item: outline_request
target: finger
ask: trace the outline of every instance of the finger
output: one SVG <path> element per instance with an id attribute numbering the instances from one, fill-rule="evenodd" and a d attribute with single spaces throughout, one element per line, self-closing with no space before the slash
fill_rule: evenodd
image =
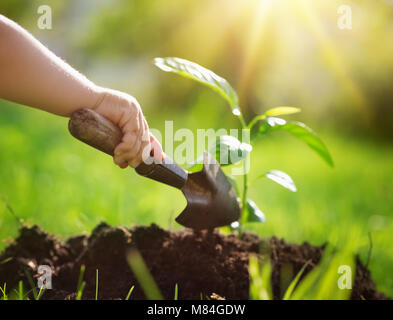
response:
<path id="1" fill-rule="evenodd" d="M 143 121 L 144 119 L 142 113 L 139 113 L 137 117 L 138 117 L 136 122 L 133 118 L 133 120 L 130 119 L 129 123 L 124 126 L 123 129 L 123 135 L 122 142 L 116 147 L 115 152 L 116 153 L 120 155 L 122 153 L 127 153 L 131 150 L 134 149 L 137 141 L 140 140 L 143 134 L 143 130 L 144 126 Z"/>
<path id="2" fill-rule="evenodd" d="M 127 167 L 128 167 L 128 162 L 125 161 L 121 162 L 117 159 L 119 158 L 113 157 L 113 162 L 118 166 L 123 169 Z"/>
<path id="3" fill-rule="evenodd" d="M 140 153 L 140 157 L 141 161 L 147 164 L 151 164 L 153 162 L 150 155 L 151 153 L 152 147 L 149 139 L 146 141 L 145 139 L 142 143 Z"/>
<path id="4" fill-rule="evenodd" d="M 115 162 L 119 164 L 121 164 L 125 162 L 129 163 L 133 161 L 139 161 L 137 160 L 141 157 L 139 156 L 141 145 L 141 141 L 139 140 L 137 140 L 135 146 L 134 144 L 134 148 L 128 150 L 128 151 L 115 155 Z"/>
<path id="5" fill-rule="evenodd" d="M 127 121 L 122 128 L 123 134 L 122 142 L 117 146 L 115 150 L 115 154 L 120 155 L 124 153 L 128 153 L 131 150 L 135 148 L 136 141 L 140 139 L 142 133 L 141 132 L 143 128 L 143 116 L 140 112 L 136 115 L 137 119 L 128 118 L 129 115 L 123 116 L 129 119 Z"/>
<path id="6" fill-rule="evenodd" d="M 136 134 L 132 132 L 127 132 L 123 137 L 122 141 L 115 149 L 115 155 L 119 155 L 122 153 L 126 153 L 133 149 L 135 146 L 137 141 L 139 140 L 137 135 Z"/>
<path id="7" fill-rule="evenodd" d="M 147 143 L 142 141 L 141 144 L 140 150 L 138 152 L 136 156 L 132 157 L 128 160 L 129 165 L 134 168 L 135 168 L 141 164 L 144 160 L 143 151 L 146 150 L 151 150 L 150 142 Z"/>
<path id="8" fill-rule="evenodd" d="M 124 163 L 118 166 L 122 169 L 128 168 L 127 167 L 129 166 L 128 162 L 124 162 Z"/>
<path id="9" fill-rule="evenodd" d="M 148 128 L 147 123 L 143 116 L 140 112 L 138 119 L 139 125 L 133 128 L 139 128 L 139 132 L 135 132 L 135 130 L 126 133 L 123 138 L 123 142 L 116 147 L 115 154 L 115 162 L 118 164 L 123 164 L 125 161 L 134 167 L 140 164 L 146 157 L 143 153 L 150 143 L 147 129 Z M 128 125 L 127 129 L 129 130 L 132 128 Z"/>
<path id="10" fill-rule="evenodd" d="M 150 133 L 150 140 L 152 153 L 156 162 L 160 163 L 165 160 L 165 157 L 163 152 L 162 147 L 159 141 Z"/>
<path id="11" fill-rule="evenodd" d="M 142 161 L 146 162 L 147 161 L 148 161 L 150 157 L 150 153 L 152 148 L 151 146 L 150 139 L 149 128 L 146 120 L 144 117 L 143 122 L 143 128 L 142 143 L 140 153 Z"/>
<path id="12" fill-rule="evenodd" d="M 122 142 L 115 148 L 114 153 L 114 162 L 119 165 L 120 165 L 127 161 L 127 158 L 133 157 L 134 155 L 129 156 L 128 154 L 138 146 L 136 146 L 137 142 L 137 139 L 135 135 L 136 134 L 129 133 L 123 137 L 124 142 Z"/>

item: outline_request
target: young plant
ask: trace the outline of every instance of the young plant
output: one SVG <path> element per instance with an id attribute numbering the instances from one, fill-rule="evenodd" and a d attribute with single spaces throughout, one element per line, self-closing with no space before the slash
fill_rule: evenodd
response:
<path id="1" fill-rule="evenodd" d="M 223 78 L 217 75 L 211 71 L 195 63 L 184 59 L 173 57 L 166 58 L 155 58 L 154 62 L 157 67 L 164 71 L 174 73 L 199 82 L 211 88 L 223 97 L 228 103 L 232 112 L 239 120 L 241 129 L 250 131 L 251 138 L 250 144 L 239 141 L 236 137 L 230 136 L 223 136 L 219 137 L 214 145 L 209 148 L 209 152 L 213 154 L 221 166 L 233 165 L 241 161 L 243 162 L 243 177 L 242 192 L 239 193 L 235 180 L 229 176 L 228 177 L 238 194 L 240 201 L 242 213 L 240 222 L 234 223 L 232 227 L 238 227 L 248 222 L 265 222 L 265 216 L 255 203 L 247 195 L 249 186 L 247 164 L 249 154 L 252 150 L 252 146 L 258 138 L 278 130 L 289 132 L 291 135 L 304 142 L 332 167 L 333 161 L 326 147 L 322 141 L 314 132 L 314 131 L 301 122 L 291 121 L 287 121 L 278 117 L 298 113 L 300 109 L 287 106 L 282 106 L 267 110 L 264 114 L 256 116 L 247 123 L 240 108 L 238 96 L 230 84 Z M 271 170 L 258 177 L 265 177 L 277 183 L 293 192 L 296 192 L 296 186 L 290 176 L 281 171 L 275 170 Z M 225 162 L 220 161 L 222 154 L 231 155 Z M 233 153 L 237 156 L 232 157 Z"/>

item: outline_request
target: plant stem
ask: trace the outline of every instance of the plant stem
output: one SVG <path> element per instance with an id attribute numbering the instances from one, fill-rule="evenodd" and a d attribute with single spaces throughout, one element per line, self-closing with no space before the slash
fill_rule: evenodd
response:
<path id="1" fill-rule="evenodd" d="M 243 187 L 242 200 L 241 217 L 241 221 L 240 219 L 242 226 L 247 220 L 246 212 L 247 205 L 247 201 L 248 181 L 248 175 L 246 172 L 246 159 L 244 159 L 243 162 Z M 243 130 L 248 128 L 248 126 L 244 118 L 242 113 L 240 113 L 239 118 L 239 120 L 241 124 Z"/>
<path id="2" fill-rule="evenodd" d="M 239 118 L 239 120 L 243 129 L 246 129 L 248 127 L 246 122 L 242 114 L 243 113 L 240 113 Z"/>
<path id="3" fill-rule="evenodd" d="M 246 212 L 247 205 L 247 201 L 248 181 L 248 175 L 246 172 L 246 159 L 244 159 L 243 162 L 243 184 L 242 203 L 241 214 L 241 218 L 242 226 L 247 220 L 247 210 Z"/>

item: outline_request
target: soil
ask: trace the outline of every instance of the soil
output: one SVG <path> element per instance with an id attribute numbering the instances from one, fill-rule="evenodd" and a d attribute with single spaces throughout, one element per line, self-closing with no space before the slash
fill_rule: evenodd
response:
<path id="1" fill-rule="evenodd" d="M 91 235 L 80 235 L 72 237 L 65 241 L 45 232 L 37 226 L 21 227 L 19 236 L 5 250 L 0 256 L 0 284 L 7 283 L 7 288 L 16 287 L 19 280 L 24 280 L 24 288 L 30 288 L 25 269 L 33 276 L 37 274 L 38 266 L 44 264 L 51 266 L 53 271 L 52 282 L 53 289 L 45 292 L 42 299 L 74 299 L 81 265 L 86 267 L 84 278 L 86 285 L 83 295 L 83 299 L 93 299 L 95 295 L 96 269 L 99 269 L 99 299 L 124 299 L 132 285 L 136 285 L 131 299 L 144 299 L 145 297 L 127 262 L 127 256 L 130 250 L 138 249 L 162 293 L 166 299 L 173 299 L 176 284 L 178 284 L 180 299 L 200 299 L 200 295 L 220 299 L 249 299 L 249 289 L 248 260 L 250 254 L 257 254 L 264 261 L 271 260 L 273 268 L 272 277 L 273 294 L 275 299 L 279 299 L 282 294 L 283 279 L 289 274 L 292 279 L 306 263 L 311 260 L 306 269 L 304 276 L 317 265 L 324 251 L 324 246 L 313 246 L 307 243 L 300 245 L 287 243 L 275 237 L 263 240 L 251 233 L 245 233 L 239 238 L 236 234 L 224 235 L 218 231 L 195 231 L 188 229 L 177 231 L 167 231 L 154 224 L 148 227 L 140 226 L 130 228 L 122 227 L 113 227 L 101 222 L 93 231 Z M 357 268 L 351 299 L 386 299 L 384 295 L 376 290 L 368 270 L 357 258 Z"/>

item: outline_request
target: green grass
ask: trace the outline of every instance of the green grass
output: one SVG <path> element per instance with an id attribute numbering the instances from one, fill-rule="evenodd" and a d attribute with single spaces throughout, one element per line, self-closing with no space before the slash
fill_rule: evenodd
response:
<path id="1" fill-rule="evenodd" d="M 352 272 L 342 275 L 347 278 L 343 283 L 344 287 L 339 288 L 338 283 L 340 281 L 337 271 L 342 266 L 348 267 L 348 270 L 354 270 L 354 256 L 357 247 L 356 242 L 347 242 L 338 250 L 330 245 L 327 247 L 320 263 L 308 274 L 304 278 L 300 283 L 299 280 L 305 269 L 310 261 L 306 263 L 291 282 L 286 286 L 282 287 L 281 299 L 286 300 L 346 300 L 350 298 L 353 280 L 355 275 Z M 250 258 L 249 270 L 250 276 L 250 299 L 255 300 L 273 300 L 272 292 L 271 275 L 272 271 L 270 263 L 265 264 L 261 264 L 255 255 Z M 347 281 L 351 282 L 350 288 L 345 287 Z M 353 236 L 351 239 L 356 240 Z"/>
<path id="2" fill-rule="evenodd" d="M 0 192 L 8 201 L 17 216 L 31 223 L 38 224 L 48 231 L 65 237 L 83 231 L 90 231 L 99 221 L 104 220 L 113 225 L 149 224 L 155 222 L 164 227 L 177 227 L 173 219 L 186 203 L 180 192 L 164 185 L 139 177 L 131 169 L 121 170 L 114 166 L 110 158 L 73 139 L 66 130 L 67 120 L 49 114 L 0 101 Z M 350 139 L 328 131 L 324 132 L 308 122 L 319 134 L 327 144 L 335 162 L 335 168 L 331 169 L 301 143 L 284 133 L 273 134 L 258 142 L 251 155 L 254 167 L 251 171 L 250 181 L 269 169 L 280 169 L 290 174 L 298 188 L 297 194 L 290 192 L 266 179 L 257 180 L 249 191 L 249 195 L 266 215 L 267 220 L 265 224 L 246 225 L 264 237 L 274 235 L 296 242 L 308 241 L 314 244 L 319 244 L 329 241 L 335 242 L 348 234 L 357 234 L 359 239 L 357 244 L 362 258 L 366 262 L 369 245 L 368 232 L 372 234 L 373 246 L 370 268 L 379 289 L 393 297 L 393 279 L 389 276 L 393 266 L 393 218 L 393 147 L 364 140 L 354 137 Z M 201 122 L 204 128 L 213 127 L 226 127 L 219 120 L 223 118 L 222 105 L 212 110 L 211 116 L 203 118 L 205 104 L 199 104 L 187 114 L 175 117 L 175 128 L 182 126 L 195 130 Z M 0 241 L 16 236 L 19 224 L 8 210 L 5 203 L 0 201 Z M 162 127 L 163 119 L 171 119 L 171 114 L 161 118 L 149 117 L 153 126 Z M 0 248 L 4 248 L 8 242 L 0 242 Z"/>

